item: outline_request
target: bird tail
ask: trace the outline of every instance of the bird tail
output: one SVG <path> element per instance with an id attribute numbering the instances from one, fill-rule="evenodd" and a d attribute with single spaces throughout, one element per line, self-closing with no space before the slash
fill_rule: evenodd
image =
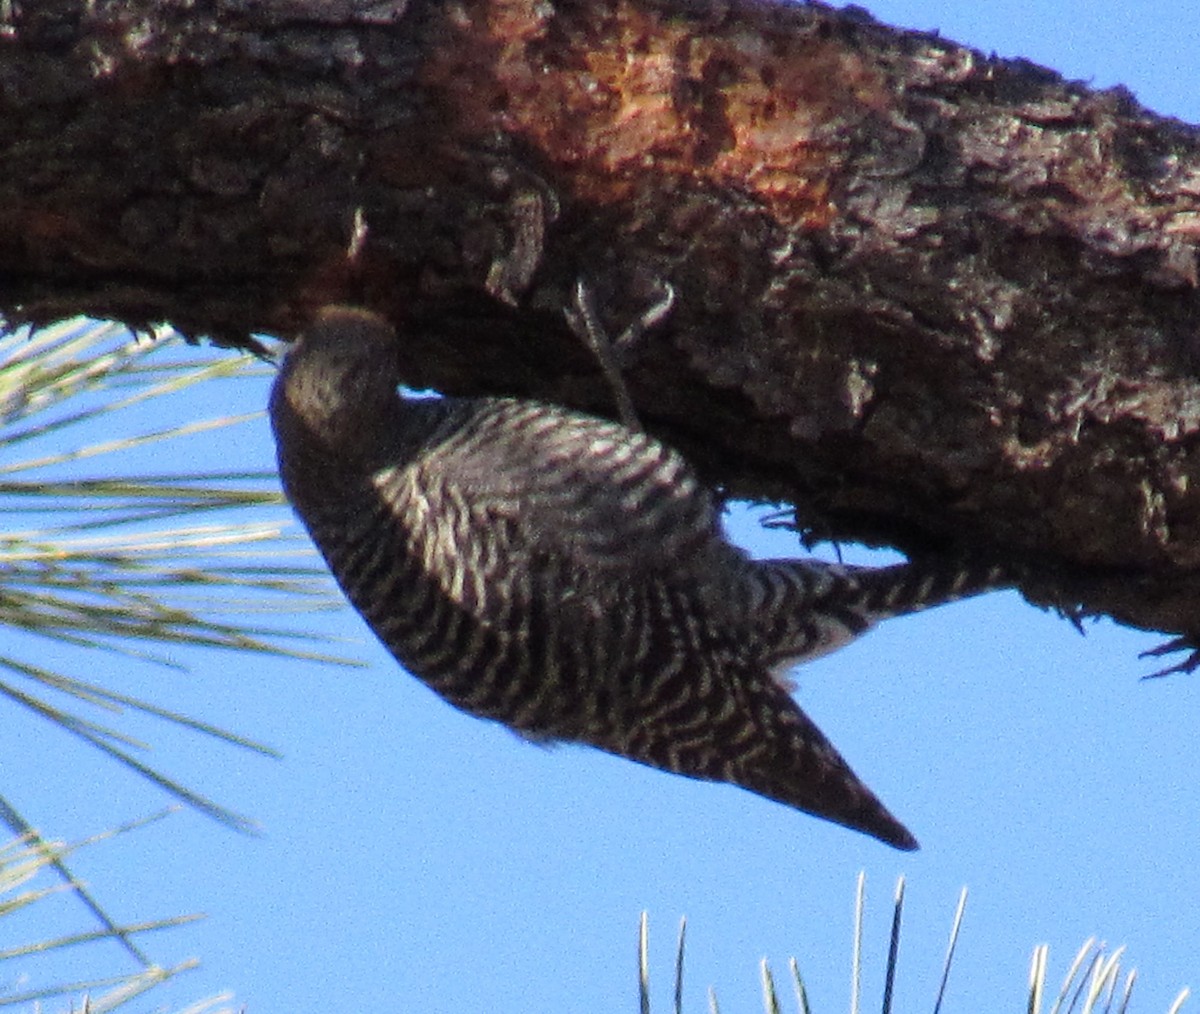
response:
<path id="1" fill-rule="evenodd" d="M 819 657 L 860 636 L 882 619 L 921 611 L 1014 583 L 1014 578 L 1007 568 L 998 565 L 955 561 L 919 561 L 879 568 L 849 566 L 808 560 L 766 560 L 755 563 L 748 573 L 750 614 L 769 666 L 789 665 Z"/>
<path id="2" fill-rule="evenodd" d="M 838 824 L 865 833 L 899 849 L 909 851 L 919 848 L 917 840 L 855 773 L 816 725 L 780 686 L 772 682 L 764 691 L 778 696 L 771 704 L 773 732 L 764 738 L 768 748 L 743 767 L 732 780 L 740 787 Z"/>

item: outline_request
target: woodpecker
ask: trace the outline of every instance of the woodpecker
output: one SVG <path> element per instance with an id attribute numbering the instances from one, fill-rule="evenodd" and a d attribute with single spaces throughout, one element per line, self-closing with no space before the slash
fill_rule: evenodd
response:
<path id="1" fill-rule="evenodd" d="M 506 398 L 406 398 L 398 390 L 400 345 L 393 327 L 373 312 L 329 306 L 290 347 L 271 392 L 270 411 L 284 491 L 350 602 L 400 664 L 458 709 L 503 724 L 533 740 L 579 742 L 669 772 L 733 785 L 870 835 L 900 849 L 915 849 L 918 842 L 868 789 L 790 695 L 786 669 L 839 647 L 884 618 L 913 612 L 1005 584 L 999 568 L 910 564 L 867 569 L 804 559 L 754 561 L 722 536 L 716 499 L 678 452 L 630 426 L 539 402 Z"/>

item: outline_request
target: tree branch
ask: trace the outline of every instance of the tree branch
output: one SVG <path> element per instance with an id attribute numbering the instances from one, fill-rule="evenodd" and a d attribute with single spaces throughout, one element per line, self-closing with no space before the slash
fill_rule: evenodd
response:
<path id="1" fill-rule="evenodd" d="M 910 552 L 981 552 L 1031 565 L 1026 594 L 1157 630 L 1200 630 L 1200 405 L 1197 274 L 1200 233 L 1200 147 L 1196 129 L 1146 112 L 1121 90 L 1094 92 L 1025 62 L 996 60 L 931 35 L 891 30 L 858 12 L 748 0 L 272 0 L 11 0 L 0 13 L 0 306 L 11 323 L 48 321 L 81 312 L 142 324 L 160 320 L 237 345 L 255 330 L 289 334 L 326 301 L 357 301 L 387 314 L 407 332 L 405 378 L 449 392 L 524 394 L 611 413 L 615 407 L 600 368 L 562 318 L 579 276 L 591 283 L 605 327 L 616 335 L 670 285 L 677 296 L 670 315 L 623 352 L 625 376 L 645 426 L 679 445 L 731 495 L 791 501 L 813 535 L 896 545 Z"/>

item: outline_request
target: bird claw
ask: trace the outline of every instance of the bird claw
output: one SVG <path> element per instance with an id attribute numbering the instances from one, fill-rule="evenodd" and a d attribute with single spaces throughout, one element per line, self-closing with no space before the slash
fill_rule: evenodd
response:
<path id="1" fill-rule="evenodd" d="M 601 323 L 593 290 L 584 277 L 580 276 L 577 280 L 573 294 L 573 305 L 564 307 L 563 312 L 569 327 L 594 355 L 610 385 L 621 421 L 631 430 L 640 432 L 641 428 L 632 399 L 622 374 L 621 360 L 626 352 L 635 345 L 642 333 L 657 325 L 669 314 L 675 303 L 675 289 L 667 281 L 659 281 L 659 296 L 631 322 L 615 340 L 611 339 Z"/>
<path id="2" fill-rule="evenodd" d="M 1188 657 L 1176 664 L 1142 677 L 1144 679 L 1160 678 L 1178 673 L 1191 673 L 1200 667 L 1200 643 L 1194 635 L 1183 635 L 1139 654 L 1139 659 L 1158 658 L 1179 651 L 1189 651 Z"/>

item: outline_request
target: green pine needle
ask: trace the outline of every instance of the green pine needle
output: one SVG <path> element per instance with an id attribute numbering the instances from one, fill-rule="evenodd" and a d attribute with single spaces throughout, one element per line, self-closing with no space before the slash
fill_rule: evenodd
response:
<path id="1" fill-rule="evenodd" d="M 229 355 L 203 362 L 174 355 L 179 346 L 166 331 L 152 340 L 138 339 L 116 325 L 76 320 L 27 334 L 0 336 L 0 444 L 8 453 L 0 471 L 0 512 L 25 524 L 6 524 L 0 539 L 0 624 L 53 642 L 178 669 L 171 650 L 184 645 L 343 664 L 353 661 L 315 649 L 320 639 L 278 621 L 341 607 L 324 570 L 285 512 L 273 470 L 146 474 L 144 468 L 122 469 L 122 455 L 133 449 L 204 433 L 229 431 L 262 415 L 255 413 L 189 421 L 97 441 L 91 435 L 99 425 L 119 428 L 122 409 L 151 402 L 165 413 L 175 392 L 264 370 L 256 360 Z M 246 736 L 66 672 L 54 671 L 10 651 L 0 657 L 0 698 L 49 721 L 192 806 L 235 827 L 251 829 L 253 825 L 131 754 L 150 748 L 112 723 L 133 710 L 236 746 L 274 756 L 276 751 Z M 83 709 L 98 710 L 109 718 L 99 724 Z M 80 475 L 81 467 L 94 465 L 104 473 Z M 33 452 L 20 460 L 11 460 L 17 447 Z"/>
<path id="2" fill-rule="evenodd" d="M 165 424 L 173 393 L 266 371 L 261 362 L 228 354 L 202 361 L 164 330 L 146 341 L 113 324 L 74 320 L 30 333 L 0 335 L 0 511 L 0 625 L 46 640 L 130 660 L 179 669 L 172 650 L 185 645 L 341 664 L 354 662 L 320 650 L 326 639 L 291 625 L 309 614 L 342 606 L 323 567 L 289 518 L 272 469 L 148 473 L 143 465 L 127 465 L 129 453 L 199 435 L 236 441 L 237 426 L 261 425 L 261 412 Z M 0 783 L 0 819 L 19 839 L 0 850 L 0 917 L 43 904 L 66 890 L 87 909 L 100 927 L 0 949 L 0 960 L 28 960 L 44 953 L 116 939 L 138 966 L 133 974 L 58 985 L 0 997 L 0 1006 L 35 1004 L 52 997 L 85 994 L 87 1011 L 113 1010 L 196 963 L 160 967 L 133 938 L 191 921 L 193 915 L 118 925 L 66 865 L 72 849 L 43 839 L 10 801 L 20 785 Z M 0 660 L 0 702 L 51 723 L 188 805 L 240 830 L 254 831 L 254 823 L 183 784 L 138 756 L 151 745 L 122 727 L 123 717 L 138 712 L 233 746 L 277 757 L 271 747 L 178 710 L 104 686 L 102 677 L 55 670 L 8 644 Z M 95 431 L 121 432 L 124 409 L 152 404 L 156 420 L 150 428 L 96 440 Z M 214 1014 L 227 997 L 215 997 L 189 1008 L 188 1014 Z M 41 882 L 43 871 L 59 878 L 58 888 Z"/>
<path id="3" fill-rule="evenodd" d="M 114 1010 L 199 964 L 194 958 L 164 968 L 150 960 L 132 941 L 133 936 L 184 925 L 200 917 L 188 915 L 121 925 L 114 924 L 67 868 L 64 861 L 70 853 L 125 834 L 162 818 L 169 810 L 115 829 L 70 846 L 47 840 L 29 826 L 7 803 L 0 799 L 0 816 L 7 823 L 25 828 L 18 837 L 0 847 L 0 919 L 35 905 L 48 905 L 66 889 L 81 898 L 102 925 L 100 930 L 86 930 L 0 949 L 0 962 L 14 962 L 13 970 L 5 974 L 4 981 L 25 980 L 38 957 L 68 948 L 87 947 L 115 939 L 135 958 L 137 972 L 42 985 L 0 995 L 0 1007 L 21 1007 L 29 1005 L 40 1011 L 44 1001 L 70 997 L 71 1010 L 76 1011 L 75 998 L 84 997 L 84 1010 L 95 1013 Z M 230 1000 L 227 994 L 207 999 L 177 1014 L 217 1014 L 216 1005 Z M 65 883 L 59 886 L 37 883 L 47 873 L 57 874 Z M 12 934 L 0 927 L 0 936 L 10 939 Z M 225 1007 L 224 1014 L 232 1014 L 232 1008 Z"/>
<path id="4" fill-rule="evenodd" d="M 1109 952 L 1092 938 L 1085 943 L 1070 966 L 1049 1014 L 1127 1014 L 1137 970 L 1130 970 L 1121 982 L 1123 947 Z M 851 944 L 851 1011 L 861 1010 L 862 941 L 865 907 L 865 875 L 858 875 L 854 905 L 855 923 Z M 884 978 L 885 985 L 881 1011 L 888 1014 L 892 1005 L 905 887 L 903 876 L 897 882 Z M 1033 950 L 1026 1014 L 1042 1014 L 1049 949 L 1042 944 Z M 943 1001 L 963 920 L 967 895 L 964 887 L 954 914 L 940 984 L 933 1008 L 936 1013 Z M 639 921 L 638 956 L 640 1014 L 651 1014 L 649 987 L 647 914 L 643 912 Z M 769 964 L 764 958 L 759 965 L 764 1014 L 782 1014 L 783 1009 Z M 811 1014 L 807 991 L 794 958 L 789 963 L 798 1014 Z M 676 958 L 675 1012 L 682 1013 L 683 949 L 683 923 Z M 1178 1014 L 1190 991 L 1184 988 L 1168 1009 L 1168 1014 Z M 715 993 L 710 986 L 707 995 L 710 1014 L 720 1014 Z"/>

